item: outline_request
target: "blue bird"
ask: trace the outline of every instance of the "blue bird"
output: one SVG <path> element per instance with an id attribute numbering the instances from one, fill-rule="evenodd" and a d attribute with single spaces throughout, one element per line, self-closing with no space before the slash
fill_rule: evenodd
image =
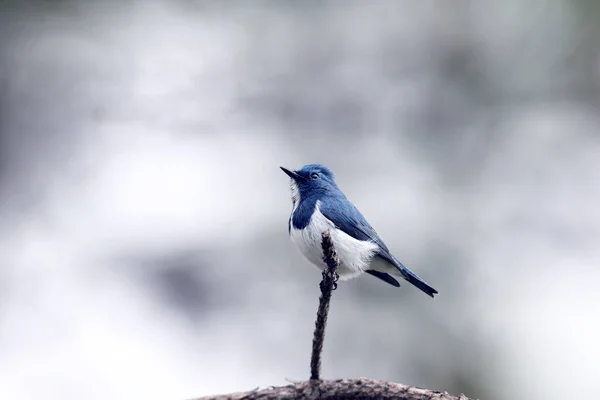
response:
<path id="1" fill-rule="evenodd" d="M 327 267 L 322 258 L 322 232 L 330 230 L 331 237 L 340 262 L 337 272 L 341 280 L 347 280 L 359 276 L 365 272 L 397 287 L 401 285 L 394 277 L 403 278 L 433 298 L 438 292 L 405 266 L 393 255 L 377 233 L 358 210 L 346 197 L 336 184 L 333 173 L 325 166 L 317 164 L 309 164 L 299 170 L 293 171 L 280 167 L 291 179 L 290 183 L 293 207 L 288 223 L 288 229 L 291 240 L 301 253 L 312 263 L 322 270 Z"/>

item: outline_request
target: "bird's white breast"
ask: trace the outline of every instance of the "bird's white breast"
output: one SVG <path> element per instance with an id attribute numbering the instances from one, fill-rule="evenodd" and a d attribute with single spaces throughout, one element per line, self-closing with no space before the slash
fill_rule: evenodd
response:
<path id="1" fill-rule="evenodd" d="M 361 241 L 352 237 L 335 227 L 333 223 L 326 218 L 320 211 L 320 201 L 317 201 L 316 206 L 309 223 L 304 229 L 295 229 L 292 223 L 290 231 L 290 236 L 293 243 L 306 258 L 321 269 L 325 269 L 326 265 L 322 258 L 322 233 L 329 229 L 332 240 L 340 261 L 338 272 L 340 279 L 345 280 L 358 276 L 368 269 L 372 258 L 375 254 L 378 247 L 376 244 L 370 241 Z"/>

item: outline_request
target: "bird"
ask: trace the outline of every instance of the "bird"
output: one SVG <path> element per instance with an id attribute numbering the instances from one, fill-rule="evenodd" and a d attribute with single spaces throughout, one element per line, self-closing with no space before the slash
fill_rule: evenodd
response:
<path id="1" fill-rule="evenodd" d="M 406 267 L 394 256 L 378 234 L 361 213 L 347 198 L 337 185 L 333 172 L 322 164 L 308 164 L 297 170 L 280 167 L 283 172 L 289 176 L 292 202 L 292 209 L 288 222 L 288 233 L 294 245 L 306 259 L 324 272 L 326 265 L 322 258 L 322 234 L 328 229 L 339 260 L 337 272 L 339 279 L 343 281 L 358 277 L 366 273 L 396 287 L 401 287 L 396 278 L 402 278 L 433 298 L 439 292 Z"/>

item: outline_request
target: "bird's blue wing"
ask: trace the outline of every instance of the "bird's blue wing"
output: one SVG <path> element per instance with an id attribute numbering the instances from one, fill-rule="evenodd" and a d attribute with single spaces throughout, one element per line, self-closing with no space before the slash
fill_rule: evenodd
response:
<path id="1" fill-rule="evenodd" d="M 330 197 L 320 203 L 320 212 L 339 229 L 353 238 L 363 241 L 371 241 L 379 246 L 379 255 L 387 261 L 396 266 L 396 261 L 385 244 L 371 225 L 367 221 L 357 208 L 346 198 Z"/>
<path id="2" fill-rule="evenodd" d="M 406 280 L 433 298 L 438 293 L 436 290 L 407 268 L 396 258 L 391 253 L 385 244 L 376 232 L 354 205 L 344 197 L 331 197 L 321 202 L 320 209 L 321 213 L 338 228 L 353 238 L 364 241 L 369 240 L 378 245 L 379 249 L 377 256 L 385 260 L 398 269 Z M 374 273 L 367 271 L 369 273 L 395 286 L 400 286 L 397 281 L 387 274 L 383 274 L 378 271 Z"/>

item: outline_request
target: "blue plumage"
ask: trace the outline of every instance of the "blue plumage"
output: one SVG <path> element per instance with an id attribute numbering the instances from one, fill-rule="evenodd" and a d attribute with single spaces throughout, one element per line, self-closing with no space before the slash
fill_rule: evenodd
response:
<path id="1" fill-rule="evenodd" d="M 350 202 L 337 186 L 332 172 L 324 166 L 317 164 L 310 164 L 296 171 L 281 168 L 291 179 L 293 208 L 288 224 L 288 230 L 295 244 L 307 258 L 321 268 L 325 267 L 320 258 L 320 236 L 323 230 L 333 228 L 335 246 L 341 261 L 340 270 L 341 279 L 354 277 L 366 272 L 394 286 L 401 286 L 391 275 L 403 278 L 433 298 L 437 291 L 430 286 L 396 259 L 374 229 L 355 206 Z"/>

